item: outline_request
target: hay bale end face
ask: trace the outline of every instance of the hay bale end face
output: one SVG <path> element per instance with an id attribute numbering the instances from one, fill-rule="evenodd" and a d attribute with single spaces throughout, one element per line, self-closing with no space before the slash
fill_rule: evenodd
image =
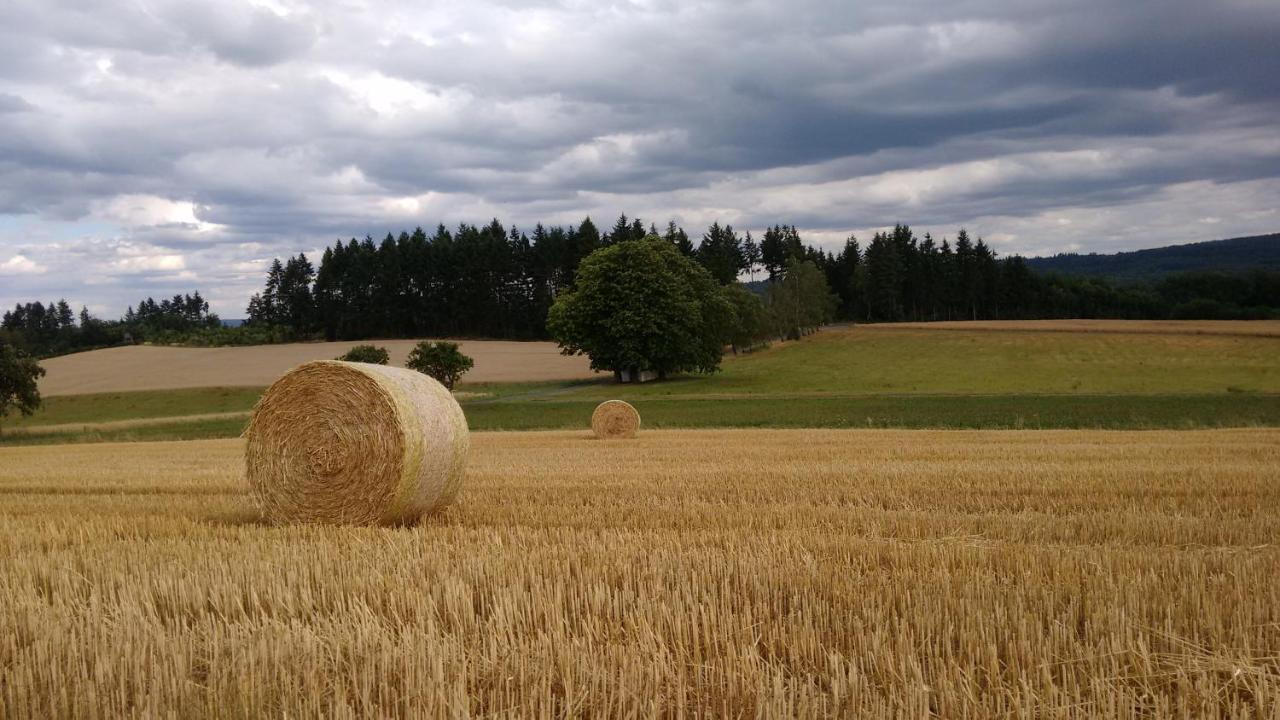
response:
<path id="1" fill-rule="evenodd" d="M 254 498 L 267 520 L 277 523 L 307 523 L 389 525 L 409 523 L 452 502 L 462 482 L 470 439 L 464 414 L 450 393 L 434 379 L 415 371 L 372 364 L 318 360 L 299 366 L 275 382 L 257 403 L 245 433 L 247 478 Z"/>
<path id="2" fill-rule="evenodd" d="M 598 405 L 591 418 L 591 426 L 594 433 L 600 439 L 627 439 L 635 436 L 640 426 L 640 417 L 638 411 L 629 403 L 619 400 L 608 400 Z"/>

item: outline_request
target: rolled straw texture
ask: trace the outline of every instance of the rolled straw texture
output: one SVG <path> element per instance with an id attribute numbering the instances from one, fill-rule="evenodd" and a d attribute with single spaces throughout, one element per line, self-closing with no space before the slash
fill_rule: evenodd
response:
<path id="1" fill-rule="evenodd" d="M 640 426 L 640 417 L 638 411 L 629 403 L 619 400 L 607 400 L 598 405 L 594 411 L 591 420 L 591 426 L 594 433 L 599 439 L 625 439 L 634 437 Z"/>
<path id="2" fill-rule="evenodd" d="M 277 380 L 258 401 L 246 430 L 246 472 L 251 491 L 264 516 L 273 523 L 406 524 L 449 504 L 457 494 L 464 475 L 469 438 L 465 417 L 451 393 L 435 380 L 415 371 L 378 365 L 325 360 L 303 364 Z"/>

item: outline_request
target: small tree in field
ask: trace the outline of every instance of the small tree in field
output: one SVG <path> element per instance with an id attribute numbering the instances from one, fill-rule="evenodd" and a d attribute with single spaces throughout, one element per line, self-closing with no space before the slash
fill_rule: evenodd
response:
<path id="1" fill-rule="evenodd" d="M 418 343 L 409 356 L 406 367 L 429 375 L 451 390 L 462 375 L 474 367 L 474 360 L 462 353 L 457 343 L 443 341 L 437 342 L 423 341 Z"/>
<path id="2" fill-rule="evenodd" d="M 30 415 L 40 406 L 41 402 L 37 381 L 46 372 L 34 359 L 18 348 L 0 339 L 0 420 L 9 414 L 11 409 L 15 408 L 23 415 Z"/>
<path id="3" fill-rule="evenodd" d="M 342 361 L 367 363 L 385 365 L 389 364 L 389 356 L 388 352 L 385 348 L 367 344 L 363 345 L 357 345 L 353 347 L 336 359 Z"/>

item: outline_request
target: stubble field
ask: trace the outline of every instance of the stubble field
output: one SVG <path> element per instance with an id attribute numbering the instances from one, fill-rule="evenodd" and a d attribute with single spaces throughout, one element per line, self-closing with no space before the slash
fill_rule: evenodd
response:
<path id="1" fill-rule="evenodd" d="M 1280 429 L 1169 432 L 768 430 L 650 431 L 631 442 L 593 442 L 584 432 L 476 433 L 467 488 L 455 508 L 412 529 L 352 529 L 260 526 L 245 491 L 239 440 L 0 448 L 0 717 L 239 716 L 797 716 L 1274 717 L 1280 709 Z"/>

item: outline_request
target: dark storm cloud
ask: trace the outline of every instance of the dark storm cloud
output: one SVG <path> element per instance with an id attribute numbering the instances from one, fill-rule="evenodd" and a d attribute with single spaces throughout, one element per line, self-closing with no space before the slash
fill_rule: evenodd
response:
<path id="1" fill-rule="evenodd" d="M 1268 0 L 1080 0 L 927 0 L 760 2 L 645 0 L 607 3 L 503 2 L 418 3 L 275 0 L 193 4 L 169 0 L 122 3 L 9 0 L 0 11 L 0 302 L 27 295 L 76 294 L 91 276 L 102 307 L 121 305 L 142 285 L 207 287 L 233 317 L 271 255 L 321 247 L 334 238 L 499 216 L 508 223 L 575 222 L 588 212 L 605 225 L 621 210 L 661 224 L 671 216 L 696 228 L 717 218 L 744 228 L 794 221 L 822 242 L 836 242 L 848 232 L 900 221 L 941 228 L 969 224 L 1008 251 L 1148 245 L 1275 229 L 1280 153 L 1275 118 L 1280 106 L 1280 6 Z"/>

